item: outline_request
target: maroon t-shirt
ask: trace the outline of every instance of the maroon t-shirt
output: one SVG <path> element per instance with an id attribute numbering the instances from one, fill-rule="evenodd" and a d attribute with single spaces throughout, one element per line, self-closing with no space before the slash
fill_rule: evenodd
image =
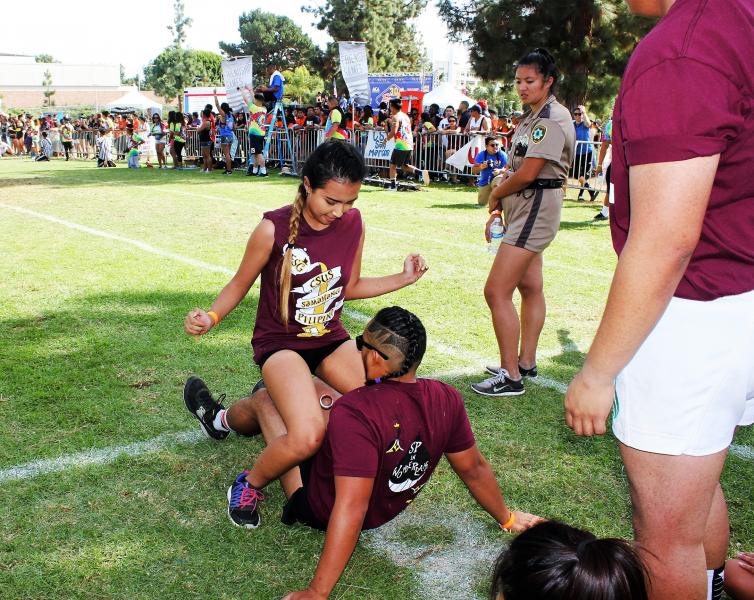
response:
<path id="1" fill-rule="evenodd" d="M 630 224 L 630 202 L 628 168 L 637 165 L 677 161 L 720 154 L 720 160 L 704 221 L 700 240 L 674 296 L 695 300 L 709 300 L 754 290 L 754 98 L 754 2 L 750 0 L 677 0 L 668 13 L 636 48 L 626 69 L 614 112 L 612 180 L 615 187 L 615 205 L 610 212 L 614 247 L 619 254 L 625 245 Z"/>
<path id="2" fill-rule="evenodd" d="M 324 443 L 312 460 L 309 480 L 306 487 L 307 499 L 314 514 L 323 523 L 327 523 L 335 502 L 335 476 L 374 478 L 374 485 L 363 527 L 370 530 L 392 520 L 411 503 L 429 478 L 443 454 L 460 452 L 473 447 L 475 441 L 461 396 L 453 387 L 436 380 L 419 379 L 414 383 L 405 383 L 388 380 L 380 384 L 362 387 L 346 394 L 338 400 L 332 410 Z"/>
<path id="3" fill-rule="evenodd" d="M 275 227 L 274 243 L 270 257 L 261 274 L 260 294 L 252 342 L 256 363 L 265 354 L 283 349 L 314 349 L 350 337 L 339 319 L 362 231 L 361 215 L 357 209 L 350 210 L 323 230 L 318 231 L 311 228 L 302 215 L 292 257 L 292 281 L 289 302 L 289 322 L 287 327 L 281 322 L 279 308 L 279 276 L 284 248 L 287 244 L 292 204 L 263 214 L 263 218 L 272 221 Z"/>

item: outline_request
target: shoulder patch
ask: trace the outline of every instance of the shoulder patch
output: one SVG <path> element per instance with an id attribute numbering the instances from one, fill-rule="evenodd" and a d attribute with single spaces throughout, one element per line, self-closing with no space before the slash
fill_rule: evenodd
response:
<path id="1" fill-rule="evenodd" d="M 545 138 L 547 131 L 547 126 L 539 124 L 532 130 L 531 137 L 532 142 L 536 144 L 541 142 Z"/>

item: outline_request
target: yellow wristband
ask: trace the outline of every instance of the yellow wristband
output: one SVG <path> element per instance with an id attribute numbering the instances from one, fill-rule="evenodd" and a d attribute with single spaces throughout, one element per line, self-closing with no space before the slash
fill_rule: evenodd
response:
<path id="1" fill-rule="evenodd" d="M 209 310 L 211 311 L 207 311 L 207 313 L 211 318 L 213 322 L 213 326 L 215 326 L 219 323 L 220 319 L 218 314 L 216 312 Z"/>
<path id="2" fill-rule="evenodd" d="M 500 524 L 500 528 L 505 531 L 509 531 L 512 526 L 514 525 L 515 521 L 515 513 L 512 511 L 510 511 L 510 517 L 508 521 L 506 523 Z"/>

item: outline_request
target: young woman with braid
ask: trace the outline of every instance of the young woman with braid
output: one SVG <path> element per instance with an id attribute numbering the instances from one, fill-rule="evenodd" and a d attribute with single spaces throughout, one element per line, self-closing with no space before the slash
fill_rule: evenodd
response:
<path id="1" fill-rule="evenodd" d="M 454 388 L 437 380 L 417 378 L 416 373 L 426 349 L 426 332 L 420 320 L 407 310 L 395 306 L 380 310 L 355 340 L 364 385 L 343 395 L 333 405 L 322 445 L 311 458 L 300 462 L 281 483 L 288 500 L 283 509 L 282 522 L 291 526 L 297 522 L 326 532 L 323 550 L 313 577 L 307 589 L 289 594 L 286 600 L 327 599 L 345 569 L 362 530 L 376 528 L 392 520 L 413 501 L 427 482 L 443 455 L 482 507 L 506 531 L 521 532 L 542 521 L 539 517 L 509 509 L 490 466 L 477 448 L 461 396 Z M 229 490 L 229 515 L 234 523 L 260 524 L 258 502 L 264 499 L 249 482 L 249 474 L 241 473 Z M 263 390 L 252 395 L 250 405 L 268 445 L 286 435 L 286 423 Z"/>
<path id="2" fill-rule="evenodd" d="M 341 394 L 363 385 L 365 379 L 364 368 L 356 345 L 341 323 L 340 314 L 345 300 L 375 297 L 415 283 L 428 267 L 420 254 L 411 254 L 405 259 L 402 273 L 374 278 L 361 277 L 361 269 L 364 229 L 359 211 L 353 208 L 365 173 L 364 161 L 358 150 L 351 145 L 340 141 L 329 141 L 319 146 L 305 163 L 295 203 L 266 213 L 251 235 L 239 269 L 208 310 L 194 309 L 184 319 L 185 332 L 196 336 L 206 334 L 240 303 L 261 273 L 261 284 L 252 344 L 255 361 L 260 368 L 267 391 L 288 432 L 269 443 L 248 475 L 248 481 L 257 488 L 263 487 L 312 455 L 320 445 L 324 434 L 326 421 L 312 373 Z M 203 381 L 192 377 L 186 384 L 184 398 L 188 410 L 198 418 L 205 433 L 215 439 L 224 439 L 231 430 L 244 435 L 259 434 L 259 426 L 250 411 L 248 399 L 240 401 L 227 410 L 212 397 Z"/>

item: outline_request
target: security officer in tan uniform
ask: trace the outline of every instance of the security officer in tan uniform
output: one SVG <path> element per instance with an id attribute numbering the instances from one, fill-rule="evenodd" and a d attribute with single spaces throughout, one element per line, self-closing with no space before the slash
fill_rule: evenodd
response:
<path id="1" fill-rule="evenodd" d="M 546 50 L 537 48 L 518 61 L 515 79 L 517 92 L 529 111 L 522 117 L 511 142 L 511 170 L 497 178 L 489 198 L 490 219 L 487 224 L 486 237 L 490 239 L 490 225 L 496 217 L 502 217 L 507 228 L 485 285 L 485 298 L 491 311 L 500 354 L 500 364 L 485 368 L 493 377 L 472 385 L 472 389 L 481 395 L 500 396 L 524 394 L 522 376 L 537 377 L 536 349 L 545 318 L 545 300 L 543 290 L 542 253 L 553 240 L 559 227 L 564 188 L 574 153 L 575 135 L 569 111 L 556 101 L 553 90 L 559 75 L 552 56 Z M 520 292 L 522 319 L 517 315 L 512 299 L 515 290 Z"/>

